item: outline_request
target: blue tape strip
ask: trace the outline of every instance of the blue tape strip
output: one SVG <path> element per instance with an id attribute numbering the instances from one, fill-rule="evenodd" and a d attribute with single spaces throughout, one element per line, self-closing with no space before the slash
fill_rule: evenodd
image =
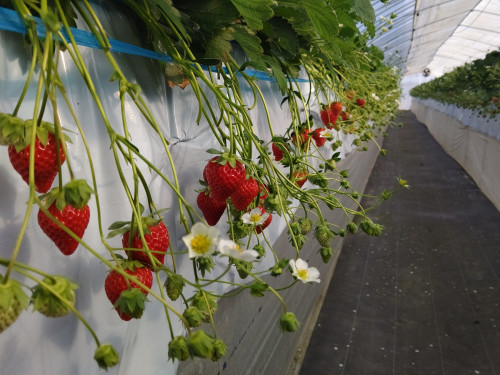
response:
<path id="1" fill-rule="evenodd" d="M 149 58 L 171 63 L 173 60 L 169 55 L 162 54 L 114 39 L 108 38 L 111 47 L 110 51 Z M 28 33 L 22 19 L 16 11 L 6 8 L 0 7 L 0 28 L 5 30 L 23 34 Z M 70 29 L 76 43 L 79 45 L 91 48 L 102 49 L 94 35 L 90 32 L 71 27 Z M 269 81 L 274 81 L 276 80 L 263 72 L 248 69 L 244 69 L 245 74 L 260 80 Z M 37 32 L 40 37 L 44 37 L 47 32 L 40 18 L 34 17 L 33 18 L 37 25 Z M 62 28 L 61 32 L 66 40 L 70 41 L 66 31 Z M 296 82 L 310 82 L 309 80 L 297 78 Z M 213 70 L 213 67 L 203 66 L 204 70 Z"/>

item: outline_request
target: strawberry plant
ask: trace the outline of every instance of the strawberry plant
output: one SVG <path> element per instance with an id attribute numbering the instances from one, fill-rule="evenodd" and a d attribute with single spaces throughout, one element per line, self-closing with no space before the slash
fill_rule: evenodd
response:
<path id="1" fill-rule="evenodd" d="M 181 142 L 167 127 L 164 120 L 175 112 L 163 107 L 164 114 L 151 109 L 151 103 L 166 93 L 144 93 L 139 80 L 115 54 L 104 21 L 99 18 L 92 3 L 77 0 L 33 1 L 14 0 L 9 3 L 21 20 L 31 61 L 18 102 L 0 112 L 0 139 L 15 171 L 22 175 L 26 212 L 9 257 L 0 259 L 5 271 L 0 284 L 0 328 L 7 329 L 28 306 L 30 292 L 34 310 L 51 318 L 74 314 L 88 330 L 96 345 L 94 357 L 98 366 L 105 369 L 117 365 L 120 353 L 111 345 L 102 342 L 90 324 L 100 319 L 77 304 L 80 290 L 90 291 L 89 285 L 78 285 L 60 270 L 55 274 L 22 262 L 22 239 L 30 235 L 30 213 L 38 205 L 38 231 L 47 236 L 42 248 L 58 247 L 68 264 L 80 264 L 78 259 L 94 259 L 104 280 L 104 292 L 109 314 L 121 324 L 147 315 L 150 304 L 162 305 L 169 334 L 168 355 L 173 361 L 199 357 L 216 361 L 227 353 L 223 338 L 218 337 L 214 319 L 220 299 L 232 296 L 213 292 L 217 287 L 225 292 L 236 288 L 255 297 L 275 296 L 282 309 L 275 322 L 286 332 L 294 332 L 301 325 L 278 291 L 307 283 L 320 283 L 317 261 L 326 263 L 333 257 L 332 238 L 356 232 L 353 216 L 359 216 L 361 232 L 378 237 L 383 228 L 368 218 L 369 208 L 359 206 L 361 195 L 350 187 L 348 173 L 337 166 L 344 145 L 362 151 L 370 143 L 377 145 L 377 135 L 393 119 L 399 93 L 398 72 L 383 64 L 381 52 L 368 43 L 378 33 L 374 26 L 375 15 L 369 2 L 321 2 L 322 12 L 318 15 L 316 2 L 292 2 L 253 0 L 106 2 L 106 6 L 120 10 L 143 38 L 149 53 L 162 53 L 155 66 L 158 82 L 165 81 L 169 94 L 190 96 L 196 105 L 182 108 L 182 120 L 177 129 L 187 132 Z M 74 35 L 86 28 L 99 47 L 100 69 L 111 71 L 105 82 L 98 82 Z M 75 72 L 74 83 L 91 100 L 93 116 L 78 107 L 79 95 L 71 91 L 61 73 L 63 61 Z M 270 86 L 280 97 L 279 116 L 272 116 L 260 79 L 271 80 Z M 284 225 L 291 246 L 277 251 L 271 239 L 278 224 Z M 306 241 L 318 243 L 317 257 L 304 262 L 298 255 Z M 324 208 L 343 211 L 349 224 L 329 222 Z M 183 148 L 183 142 L 199 141 L 208 147 Z M 99 83 L 114 92 L 109 98 L 96 88 Z M 285 283 L 267 282 L 262 275 L 285 279 Z M 344 196 L 354 203 L 355 209 L 342 205 Z M 394 189 L 408 186 L 401 178 Z M 16 280 L 15 274 L 28 281 L 25 285 Z M 113 192 L 105 190 L 113 179 Z M 81 261 L 82 274 L 89 264 Z M 203 187 L 194 190 L 197 179 Z M 146 133 L 149 141 L 140 141 Z M 224 276 L 235 272 L 233 279 Z"/>

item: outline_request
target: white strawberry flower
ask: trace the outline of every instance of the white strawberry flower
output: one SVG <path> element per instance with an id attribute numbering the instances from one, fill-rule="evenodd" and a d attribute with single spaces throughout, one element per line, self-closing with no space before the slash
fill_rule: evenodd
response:
<path id="1" fill-rule="evenodd" d="M 329 140 L 331 140 L 333 137 L 334 136 L 332 130 L 330 129 L 325 129 L 320 132 L 320 136 L 321 138 L 325 138 Z"/>
<path id="2" fill-rule="evenodd" d="M 264 223 L 267 219 L 269 217 L 269 213 L 265 211 L 261 210 L 261 208 L 257 207 L 246 213 L 241 217 L 243 223 L 255 225 L 255 226 L 264 224 Z"/>
<path id="3" fill-rule="evenodd" d="M 310 282 L 314 282 L 318 283 L 321 282 L 319 278 L 320 274 L 316 267 L 308 267 L 307 262 L 299 258 L 296 260 L 290 259 L 289 264 L 292 269 L 292 276 L 293 276 L 300 280 L 304 283 Z"/>
<path id="4" fill-rule="evenodd" d="M 256 260 L 258 256 L 258 252 L 254 250 L 247 250 L 243 249 L 240 245 L 235 242 L 231 240 L 225 239 L 221 239 L 219 242 L 219 252 L 223 255 L 231 257 L 237 259 L 249 262 Z"/>
<path id="5" fill-rule="evenodd" d="M 195 258 L 210 255 L 215 252 L 217 245 L 217 239 L 219 235 L 219 230 L 215 228 L 209 226 L 201 222 L 198 222 L 192 226 L 190 233 L 182 237 L 183 242 L 184 242 L 188 249 L 188 253 L 190 258 Z"/>

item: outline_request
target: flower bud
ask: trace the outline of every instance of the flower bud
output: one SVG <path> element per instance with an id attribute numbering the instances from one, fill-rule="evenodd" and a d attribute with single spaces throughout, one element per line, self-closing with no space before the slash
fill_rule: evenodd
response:
<path id="1" fill-rule="evenodd" d="M 119 356 L 117 352 L 113 346 L 109 344 L 105 344 L 98 347 L 95 352 L 94 357 L 99 367 L 106 370 L 110 367 L 113 367 L 119 363 Z"/>
<path id="2" fill-rule="evenodd" d="M 292 312 L 288 312 L 286 313 L 280 317 L 280 325 L 282 330 L 288 332 L 293 332 L 297 331 L 300 325 L 300 324 L 295 316 Z"/>
<path id="3" fill-rule="evenodd" d="M 193 306 L 189 306 L 183 313 L 183 317 L 185 318 L 188 323 L 190 327 L 197 327 L 201 325 L 203 318 L 202 314 L 201 313 L 196 307 Z"/>

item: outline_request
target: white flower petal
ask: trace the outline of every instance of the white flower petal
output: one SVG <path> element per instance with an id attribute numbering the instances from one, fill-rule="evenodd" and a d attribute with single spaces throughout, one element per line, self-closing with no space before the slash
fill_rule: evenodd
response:
<path id="1" fill-rule="evenodd" d="M 308 263 L 300 258 L 298 258 L 295 262 L 295 264 L 297 269 L 307 269 L 308 267 Z"/>

